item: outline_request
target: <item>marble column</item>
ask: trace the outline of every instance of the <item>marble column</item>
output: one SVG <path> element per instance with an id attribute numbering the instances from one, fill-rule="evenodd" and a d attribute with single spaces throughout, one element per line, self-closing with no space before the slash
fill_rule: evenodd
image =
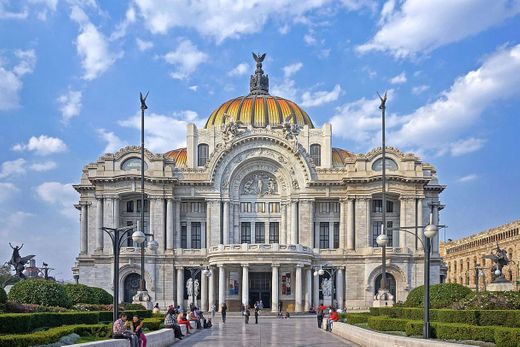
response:
<path id="1" fill-rule="evenodd" d="M 341 249 L 345 249 L 346 243 L 345 227 L 346 213 L 346 204 L 344 199 L 340 199 L 340 211 L 339 232 L 339 248 Z"/>
<path id="2" fill-rule="evenodd" d="M 372 223 L 371 219 L 372 205 L 372 199 L 369 198 L 365 200 L 366 204 L 366 226 L 367 243 L 364 247 L 373 247 L 376 246 L 372 244 Z"/>
<path id="3" fill-rule="evenodd" d="M 247 264 L 242 264 L 242 304 L 246 307 L 249 303 L 249 265 Z"/>
<path id="4" fill-rule="evenodd" d="M 173 205 L 173 199 L 171 198 L 167 198 L 166 201 L 166 234 L 167 250 L 169 251 L 173 251 L 174 247 L 174 226 Z"/>
<path id="5" fill-rule="evenodd" d="M 312 288 L 312 269 L 308 267 L 305 271 L 305 278 L 304 299 L 304 312 L 308 312 L 312 304 L 311 302 Z"/>
<path id="6" fill-rule="evenodd" d="M 229 244 L 229 224 L 230 220 L 229 215 L 229 201 L 224 201 L 223 204 L 223 244 Z"/>
<path id="7" fill-rule="evenodd" d="M 432 214 L 433 214 L 432 218 L 432 222 L 435 226 L 439 224 L 439 207 L 437 202 L 432 202 L 433 206 L 432 208 L 433 208 Z M 431 245 L 432 253 L 435 254 L 439 254 L 439 231 L 431 240 Z M 428 218 L 428 225 L 429 223 L 429 216 Z"/>
<path id="8" fill-rule="evenodd" d="M 424 236 L 423 238 L 424 232 L 424 227 L 425 225 L 423 221 L 423 198 L 418 198 L 416 204 L 417 208 L 416 209 L 416 214 L 417 224 L 415 225 L 419 226 L 417 233 L 418 238 L 424 242 Z M 417 249 L 422 250 L 423 248 L 421 242 L 416 241 L 417 245 Z"/>
<path id="9" fill-rule="evenodd" d="M 344 269 L 340 268 L 337 270 L 336 277 L 336 296 L 337 304 L 339 308 L 342 308 L 344 304 L 344 281 L 343 270 Z"/>
<path id="10" fill-rule="evenodd" d="M 319 276 L 313 276 L 313 307 L 316 309 L 319 305 Z"/>
<path id="11" fill-rule="evenodd" d="M 200 280 L 201 284 L 200 289 L 200 305 L 201 311 L 206 312 L 208 311 L 208 302 L 207 293 L 208 295 L 207 288 L 208 276 L 203 273 L 201 273 Z"/>
<path id="12" fill-rule="evenodd" d="M 407 199 L 401 197 L 400 200 L 400 220 L 399 227 L 401 228 L 405 228 L 406 226 L 406 215 Z M 399 239 L 399 244 L 398 246 L 404 250 L 407 246 L 406 242 L 407 234 L 407 233 L 401 230 L 398 231 Z"/>
<path id="13" fill-rule="evenodd" d="M 221 311 L 222 304 L 225 303 L 226 295 L 226 277 L 225 279 L 226 274 L 225 269 L 223 264 L 218 264 L 219 270 L 219 278 L 218 299 L 218 310 Z"/>
<path id="14" fill-rule="evenodd" d="M 348 250 L 354 250 L 355 248 L 355 233 L 354 228 L 355 230 L 354 207 L 354 199 L 348 199 L 347 202 L 347 227 L 346 225 L 347 231 L 346 230 L 347 235 L 347 239 L 346 241 Z"/>
<path id="15" fill-rule="evenodd" d="M 208 279 L 209 283 L 208 294 L 208 299 L 209 303 L 208 305 L 208 309 L 211 310 L 211 308 L 215 303 L 215 270 L 212 268 L 210 268 L 211 275 Z"/>
<path id="16" fill-rule="evenodd" d="M 278 312 L 279 300 L 279 265 L 277 264 L 273 264 L 272 267 L 272 294 L 271 298 L 272 298 L 271 304 L 272 312 Z"/>
<path id="17" fill-rule="evenodd" d="M 98 251 L 102 252 L 103 250 L 103 233 L 104 233 L 102 229 L 103 225 L 103 198 L 97 198 L 96 201 L 96 251 Z"/>
<path id="18" fill-rule="evenodd" d="M 175 232 L 174 230 L 175 236 L 175 244 L 174 248 L 181 248 L 181 220 L 180 215 L 181 205 L 181 201 L 176 199 L 175 204 Z"/>
<path id="19" fill-rule="evenodd" d="M 120 199 L 116 197 L 117 198 L 113 198 L 113 226 L 114 228 L 118 228 L 120 225 Z"/>
<path id="20" fill-rule="evenodd" d="M 177 267 L 177 295 L 177 305 L 179 305 L 184 308 L 184 268 L 182 267 Z"/>
<path id="21" fill-rule="evenodd" d="M 80 222 L 80 254 L 86 254 L 88 249 L 88 235 L 87 237 L 88 229 L 88 225 L 87 206 L 84 202 L 82 205 L 81 203 Z"/>
<path id="22" fill-rule="evenodd" d="M 314 227 L 315 223 L 314 219 L 315 213 L 314 211 L 315 207 L 315 202 L 316 201 L 313 200 L 309 201 L 309 226 L 308 234 L 310 239 L 309 240 L 309 247 L 314 248 L 315 243 L 315 239 L 314 232 L 315 234 Z"/>
<path id="23" fill-rule="evenodd" d="M 211 220 L 212 214 L 212 201 L 208 200 L 207 199 L 205 204 L 206 208 L 206 225 L 205 232 L 206 238 L 205 242 L 206 248 L 209 248 L 212 243 L 211 232 L 212 234 L 212 224 Z"/>
<path id="24" fill-rule="evenodd" d="M 285 246 L 288 242 L 287 243 L 288 236 L 287 238 L 288 233 L 287 212 L 287 204 L 285 203 L 281 203 L 281 211 L 280 240 L 280 244 L 284 244 Z"/>
<path id="25" fill-rule="evenodd" d="M 294 244 L 294 245 L 298 243 L 297 235 L 298 227 L 297 229 L 298 223 L 298 202 L 296 201 L 292 201 L 291 204 L 291 227 L 290 240 L 290 244 Z"/>
<path id="26" fill-rule="evenodd" d="M 295 280 L 296 278 L 295 291 L 295 312 L 302 312 L 303 308 L 303 291 L 302 270 L 302 265 L 297 263 L 296 268 L 296 273 Z"/>

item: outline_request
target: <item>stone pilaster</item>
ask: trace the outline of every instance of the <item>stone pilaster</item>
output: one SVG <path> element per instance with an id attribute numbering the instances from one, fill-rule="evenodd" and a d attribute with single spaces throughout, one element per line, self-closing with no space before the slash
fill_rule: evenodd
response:
<path id="1" fill-rule="evenodd" d="M 201 301 L 200 305 L 201 311 L 206 312 L 208 311 L 208 298 L 207 296 L 208 292 L 207 290 L 208 276 L 203 273 L 201 273 L 201 278 L 200 295 Z"/>
<path id="2" fill-rule="evenodd" d="M 103 233 L 104 233 L 102 229 L 103 225 L 103 198 L 99 196 L 96 200 L 96 251 L 99 252 L 103 252 Z"/>
<path id="3" fill-rule="evenodd" d="M 177 291 L 176 289 L 177 297 L 177 305 L 179 305 L 184 308 L 184 268 L 182 267 L 177 267 L 177 279 Z"/>
<path id="4" fill-rule="evenodd" d="M 181 220 L 180 216 L 181 204 L 181 200 L 176 200 L 175 203 L 175 248 L 181 248 Z"/>
<path id="5" fill-rule="evenodd" d="M 247 264 L 242 264 L 242 303 L 246 308 L 249 302 L 249 265 Z"/>
<path id="6" fill-rule="evenodd" d="M 311 302 L 312 290 L 312 269 L 310 268 L 306 268 L 305 271 L 305 278 L 304 299 L 304 312 L 308 312 L 312 304 Z"/>
<path id="7" fill-rule="evenodd" d="M 347 235 L 346 240 L 346 246 L 348 250 L 354 250 L 355 248 L 355 227 L 354 220 L 355 222 L 354 208 L 355 200 L 349 198 L 347 201 L 347 222 L 346 231 Z"/>
<path id="8" fill-rule="evenodd" d="M 80 222 L 80 254 L 87 254 L 88 250 L 88 218 L 87 214 L 88 206 L 84 202 L 82 205 L 81 203 Z"/>
<path id="9" fill-rule="evenodd" d="M 219 303 L 218 308 L 220 312 L 222 306 L 225 302 L 226 296 L 226 272 L 223 264 L 219 264 L 218 266 L 219 270 L 219 285 L 218 296 L 219 300 L 218 301 Z"/>
<path id="10" fill-rule="evenodd" d="M 229 201 L 223 201 L 223 244 L 229 244 L 230 234 L 229 236 L 230 230 L 230 216 Z"/>
<path id="11" fill-rule="evenodd" d="M 303 308 L 303 291 L 302 270 L 302 265 L 297 263 L 296 268 L 296 272 L 295 279 L 296 277 L 295 292 L 295 312 L 302 312 Z"/>
<path id="12" fill-rule="evenodd" d="M 343 268 L 339 268 L 337 271 L 336 278 L 336 294 L 337 304 L 339 308 L 342 308 L 342 305 L 344 305 L 344 283 Z"/>
<path id="13" fill-rule="evenodd" d="M 319 276 L 313 276 L 313 305 L 315 308 L 318 307 L 319 303 Z"/>
<path id="14" fill-rule="evenodd" d="M 296 200 L 291 202 L 291 227 L 290 240 L 290 244 L 297 244 L 298 242 L 298 237 L 297 233 L 298 229 L 298 203 Z"/>
<path id="15" fill-rule="evenodd" d="M 271 300 L 272 298 L 271 304 L 272 312 L 278 312 L 279 300 L 279 289 L 280 291 L 279 284 L 279 264 L 272 264 L 272 293 Z"/>
<path id="16" fill-rule="evenodd" d="M 169 251 L 173 251 L 174 247 L 174 225 L 173 204 L 173 199 L 171 198 L 167 198 L 166 201 L 166 242 L 167 244 L 166 249 Z"/>

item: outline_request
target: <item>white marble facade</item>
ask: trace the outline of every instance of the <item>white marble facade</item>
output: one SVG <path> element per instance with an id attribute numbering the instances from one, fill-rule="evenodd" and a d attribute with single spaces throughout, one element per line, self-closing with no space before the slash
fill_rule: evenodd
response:
<path id="1" fill-rule="evenodd" d="M 203 310 L 226 301 L 231 310 L 238 310 L 240 305 L 262 298 L 265 306 L 277 310 L 280 300 L 284 310 L 303 311 L 323 301 L 320 283 L 326 277 L 313 277 L 314 270 L 324 263 L 336 267 L 334 303 L 349 308 L 372 307 L 377 277 L 381 272 L 381 249 L 374 245 L 374 233 L 381 219 L 381 149 L 377 148 L 365 154 L 355 154 L 331 146 L 332 128 L 328 123 L 317 129 L 307 117 L 284 119 L 283 108 L 278 107 L 280 121 L 259 125 L 258 117 L 265 117 L 258 109 L 249 110 L 251 118 L 244 117 L 245 100 L 264 98 L 266 111 L 274 99 L 265 92 L 255 94 L 252 87 L 252 93 L 241 100 L 239 110 L 232 111 L 230 105 L 224 115 L 213 112 L 205 127 L 200 129 L 191 123 L 187 127 L 187 147 L 162 154 L 145 153 L 145 230 L 153 234 L 159 245 L 157 252 L 146 251 L 145 277 L 152 300 L 163 306 L 171 304 L 187 305 L 186 280 L 187 268 L 200 265 L 208 266 L 214 276 L 200 278 L 200 293 L 197 301 Z M 78 274 L 80 283 L 102 287 L 112 293 L 113 254 L 107 235 L 103 235 L 101 226 L 118 227 L 138 224 L 140 207 L 140 178 L 139 147 L 126 147 L 113 154 L 107 154 L 84 167 L 81 182 L 74 187 L 81 194 L 77 207 L 80 213 L 80 253 L 73 271 Z M 434 205 L 434 218 L 438 221 L 439 194 L 445 189 L 437 181 L 435 168 L 414 155 L 387 148 L 388 218 L 394 228 L 428 224 L 429 208 Z M 394 230 L 391 234 L 393 243 L 388 249 L 387 271 L 395 280 L 395 299 L 403 302 L 409 291 L 423 282 L 424 253 L 414 236 Z M 125 287 L 130 291 L 130 277 L 140 273 L 140 252 L 129 242 L 124 245 L 121 254 L 120 299 L 125 300 Z M 431 283 L 439 283 L 439 241 L 437 236 L 433 247 Z"/>

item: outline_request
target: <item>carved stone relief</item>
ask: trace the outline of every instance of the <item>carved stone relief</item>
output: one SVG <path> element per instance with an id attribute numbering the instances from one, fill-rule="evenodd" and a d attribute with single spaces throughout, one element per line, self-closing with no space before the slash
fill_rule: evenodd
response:
<path id="1" fill-rule="evenodd" d="M 241 194 L 250 195 L 258 195 L 260 196 L 277 194 L 278 190 L 276 179 L 274 176 L 266 172 L 255 172 L 248 175 L 243 181 L 240 191 Z"/>

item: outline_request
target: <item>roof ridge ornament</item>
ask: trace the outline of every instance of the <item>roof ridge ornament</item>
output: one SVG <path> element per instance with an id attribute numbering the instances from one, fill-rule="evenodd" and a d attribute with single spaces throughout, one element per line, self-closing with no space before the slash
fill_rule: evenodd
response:
<path id="1" fill-rule="evenodd" d="M 257 95 L 269 95 L 269 82 L 268 75 L 265 75 L 262 69 L 262 63 L 265 59 L 266 53 L 261 54 L 259 53 L 257 54 L 253 52 L 252 55 L 256 63 L 256 67 L 255 74 L 250 76 L 250 94 Z"/>

